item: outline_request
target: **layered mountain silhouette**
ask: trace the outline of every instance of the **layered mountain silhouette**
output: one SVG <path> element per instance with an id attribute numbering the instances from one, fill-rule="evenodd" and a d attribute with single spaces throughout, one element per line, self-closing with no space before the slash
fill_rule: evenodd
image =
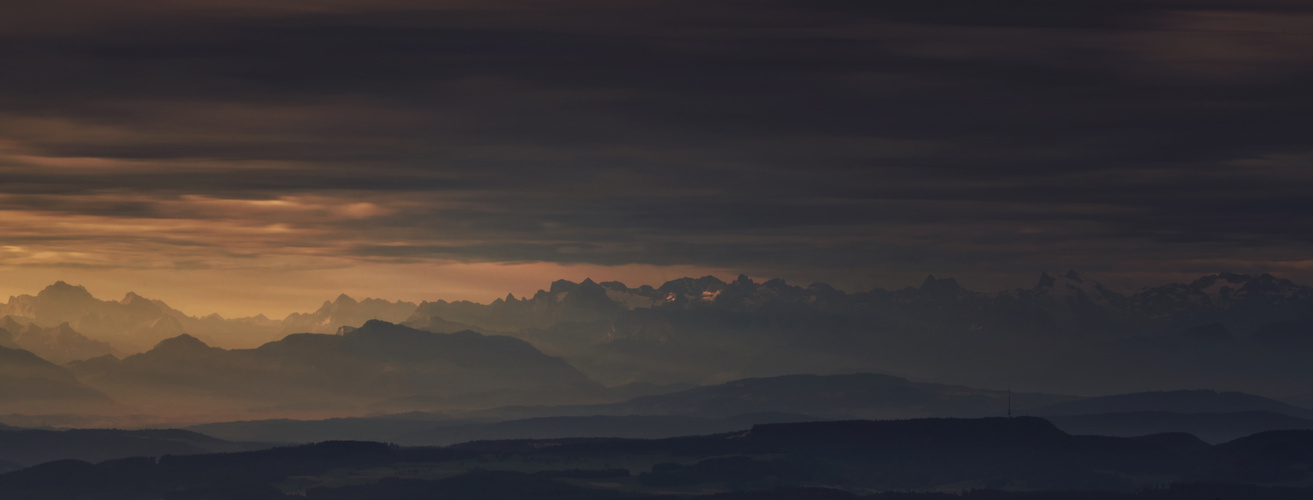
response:
<path id="1" fill-rule="evenodd" d="M 182 335 L 162 341 L 151 350 L 122 359 L 100 358 L 69 365 L 83 381 L 120 399 L 154 407 L 154 411 L 196 411 L 217 405 L 244 409 L 261 408 L 293 410 L 316 405 L 340 409 L 408 398 L 432 398 L 457 407 L 461 397 L 477 397 L 491 402 L 569 400 L 570 396 L 601 390 L 599 386 L 558 358 L 547 356 L 521 340 L 500 336 L 486 336 L 472 332 L 437 334 L 379 321 L 369 321 L 359 328 L 347 329 L 341 334 L 295 334 L 253 349 L 229 350 L 213 347 L 190 335 Z"/>
<path id="2" fill-rule="evenodd" d="M 120 301 L 105 301 L 94 298 L 84 287 L 70 285 L 61 281 L 44 289 L 35 296 L 25 295 L 10 298 L 7 304 L 0 308 L 6 315 L 44 326 L 67 324 L 73 329 L 93 339 L 107 342 L 130 351 L 153 344 L 164 338 L 183 333 L 184 328 L 171 309 L 162 303 L 145 299 L 133 293 L 129 293 Z"/>
<path id="3" fill-rule="evenodd" d="M 1046 417 L 1094 414 L 1140 412 L 1207 413 L 1239 412 L 1244 411 L 1265 412 L 1301 418 L 1313 418 L 1313 410 L 1294 406 L 1284 402 L 1255 395 L 1236 392 L 1222 392 L 1210 390 L 1184 390 L 1176 391 L 1145 392 L 1079 399 L 1043 406 L 1029 410 L 1028 414 Z"/>
<path id="4" fill-rule="evenodd" d="M 478 417 L 508 419 L 555 416 L 628 415 L 673 415 L 708 418 L 725 418 L 755 414 L 780 414 L 803 415 L 823 420 L 863 418 L 895 419 L 933 416 L 976 417 L 1008 415 L 1010 399 L 1014 412 L 1020 413 L 1077 398 L 1070 396 L 985 390 L 959 386 L 912 382 L 902 378 L 881 374 L 862 373 L 839 375 L 795 375 L 741 380 L 662 394 L 637 397 L 623 402 L 595 405 L 562 405 L 550 407 L 521 406 L 489 409 L 473 414 Z"/>
<path id="5" fill-rule="evenodd" d="M 387 442 L 408 446 L 442 446 L 478 440 L 588 438 L 640 438 L 644 439 L 713 434 L 746 430 L 757 424 L 821 420 L 805 415 L 774 413 L 748 414 L 725 418 L 712 418 L 666 415 L 582 416 L 541 417 L 490 422 L 478 419 L 454 419 L 440 414 L 412 413 L 371 417 L 338 418 L 310 421 L 282 419 L 212 423 L 192 426 L 187 429 L 228 440 L 299 443 L 309 443 L 334 440 L 361 440 Z"/>
<path id="6" fill-rule="evenodd" d="M 819 284 L 799 288 L 776 279 L 759 284 L 744 276 L 728 283 L 712 277 L 678 279 L 656 287 L 630 288 L 618 282 L 558 282 L 526 299 L 507 297 L 488 304 L 437 301 L 421 303 L 406 324 L 421 328 L 431 325 L 466 325 L 479 330 L 516 336 L 565 359 L 602 383 L 617 384 L 634 381 L 714 383 L 738 378 L 803 373 L 878 371 L 949 383 L 1090 394 L 1212 387 L 1277 395 L 1313 391 L 1313 375 L 1301 360 L 1313 353 L 1312 288 L 1268 275 L 1217 274 L 1186 284 L 1168 284 L 1124 295 L 1071 271 L 1061 276 L 1042 275 L 1034 287 L 994 293 L 969 292 L 952 279 L 930 277 L 918 288 L 847 293 Z M 1227 335 L 1211 335 L 1200 331 L 1225 328 Z M 1174 376 L 1151 376 L 1154 369 L 1173 372 Z M 1114 364 L 1132 366 L 1112 374 Z"/>
<path id="7" fill-rule="evenodd" d="M 342 499 L 405 498 L 548 498 L 557 499 L 646 498 L 676 494 L 689 498 L 845 498 L 957 498 L 943 491 L 969 491 L 963 498 L 1055 498 L 1126 499 L 1247 498 L 1306 499 L 1313 457 L 1313 431 L 1264 432 L 1214 446 L 1180 433 L 1130 438 L 1071 435 L 1036 417 L 1013 418 L 852 421 L 765 424 L 731 433 L 652 440 L 624 439 L 560 439 L 469 442 L 446 448 L 406 448 L 377 443 L 340 441 L 225 454 L 121 460 L 93 464 L 79 461 L 59 461 L 0 475 L 0 494 L 16 498 L 279 498 Z M 980 490 L 1023 491 L 1016 494 Z M 890 492 L 866 497 L 872 491 Z"/>
<path id="8" fill-rule="evenodd" d="M 1237 411 L 1194 413 L 1187 413 L 1156 411 L 1135 411 L 1095 414 L 1045 417 L 1066 432 L 1078 435 L 1092 435 L 1130 437 L 1167 433 L 1187 433 L 1209 443 L 1222 443 L 1260 432 L 1291 430 L 1313 430 L 1313 419 L 1301 418 L 1279 413 L 1264 411 Z"/>
<path id="9" fill-rule="evenodd" d="M 76 331 L 66 322 L 53 327 L 41 327 L 34 323 L 21 324 L 9 315 L 0 320 L 0 346 L 24 349 L 54 363 L 62 364 L 70 361 L 110 355 L 122 355 L 119 351 L 107 342 L 92 340 Z"/>
<path id="10" fill-rule="evenodd" d="M 216 423 L 195 426 L 191 429 L 231 440 L 311 442 L 325 440 L 374 440 L 410 445 L 440 445 L 479 439 L 533 439 L 571 437 L 671 437 L 683 434 L 711 434 L 762 423 L 844 419 L 1006 415 L 1010 408 L 1015 415 L 1041 415 L 1069 434 L 1131 437 L 1165 433 L 1187 433 L 1214 444 L 1265 431 L 1313 428 L 1313 419 L 1306 418 L 1312 411 L 1254 395 L 1208 391 L 1183 391 L 1131 394 L 1092 398 L 982 390 L 965 387 L 912 382 L 878 373 L 825 376 L 803 375 L 744 380 L 636 398 L 618 403 L 594 405 L 519 406 L 453 413 L 418 412 L 372 417 L 300 421 L 286 419 Z"/>
<path id="11" fill-rule="evenodd" d="M 293 313 L 284 319 L 280 328 L 283 333 L 333 333 L 344 327 L 355 327 L 372 320 L 379 320 L 392 323 L 399 323 L 410 317 L 417 310 L 417 304 L 399 301 L 395 302 L 370 298 L 359 302 L 343 293 L 333 301 L 326 301 L 317 311 L 307 314 Z"/>
<path id="12" fill-rule="evenodd" d="M 185 430 L 138 430 L 130 431 L 110 429 L 79 429 L 58 431 L 34 429 L 0 429 L 0 462 L 6 462 L 20 468 L 57 460 L 78 460 L 94 462 L 133 457 L 237 452 L 271 447 L 267 444 L 232 442 Z"/>
<path id="13" fill-rule="evenodd" d="M 112 406 L 113 401 L 105 395 L 81 383 L 72 373 L 25 350 L 0 347 L 0 414 L 11 413 L 54 413 L 70 411 L 105 410 Z"/>
<path id="14" fill-rule="evenodd" d="M 28 350 L 57 363 L 74 362 L 75 373 L 115 396 L 136 393 L 129 385 L 210 387 L 199 392 L 176 389 L 179 397 L 198 400 L 208 397 L 268 400 L 269 407 L 346 408 L 366 402 L 347 393 L 364 394 L 363 381 L 328 374 L 339 360 L 326 355 L 352 335 L 327 335 L 378 319 L 398 321 L 411 328 L 463 338 L 514 338 L 594 385 L 639 387 L 645 384 L 707 384 L 801 373 L 834 374 L 872 371 L 950 385 L 1047 393 L 1093 395 L 1176 389 L 1210 388 L 1282 397 L 1313 393 L 1313 293 L 1313 289 L 1268 275 L 1216 274 L 1185 284 L 1168 284 L 1125 295 L 1072 272 L 1058 276 L 1043 274 L 1032 288 L 990 293 L 967 291 L 951 278 L 928 277 L 920 287 L 847 293 L 819 283 L 800 288 L 777 279 L 759 283 L 743 275 L 729 283 L 713 277 L 675 279 L 658 287 L 561 280 L 527 298 L 506 297 L 487 304 L 437 301 L 417 304 L 340 296 L 314 312 L 274 320 L 261 316 L 233 319 L 188 316 L 159 301 L 129 293 L 120 301 L 98 300 L 83 288 L 58 281 L 37 294 L 12 297 L 0 309 L 5 316 L 0 345 Z M 489 407 L 505 403 L 548 402 L 547 393 L 524 386 L 525 401 L 514 401 L 500 387 L 514 387 L 489 367 L 487 387 L 474 383 L 459 395 L 445 390 L 420 391 L 410 365 L 376 362 L 359 367 L 362 379 L 385 383 L 373 404 L 388 412 L 445 407 Z M 307 381 L 317 376 L 342 382 L 334 389 L 320 388 Z M 487 366 L 513 368 L 517 363 L 490 360 Z M 210 366 L 218 375 L 186 374 Z M 571 394 L 551 403 L 580 402 Z M 274 394 L 297 394 L 285 403 Z M 599 399 L 617 400 L 617 391 Z"/>
<path id="15" fill-rule="evenodd" d="M 11 297 L 6 304 L 0 304 L 0 315 L 10 317 L 2 327 L 14 332 L 10 325 L 36 325 L 40 329 L 59 328 L 76 332 L 98 343 L 51 347 L 51 360 L 61 362 L 112 354 L 145 352 L 159 342 L 185 333 L 214 345 L 230 348 L 256 347 L 290 333 L 333 333 L 343 326 L 358 326 L 371 319 L 399 322 L 413 314 L 416 304 L 369 299 L 358 301 L 343 295 L 312 313 L 295 313 L 282 320 L 275 320 L 262 316 L 230 319 L 214 314 L 202 317 L 191 316 L 172 308 L 162 301 L 145 298 L 129 291 L 120 301 L 99 300 L 84 288 L 60 281 L 47 287 L 37 294 Z"/>
<path id="16" fill-rule="evenodd" d="M 1010 398 L 1015 413 L 1077 399 L 1069 396 L 991 391 L 958 386 L 918 383 L 892 376 L 868 373 L 824 376 L 798 375 L 733 381 L 728 383 L 636 397 L 618 403 L 579 405 L 520 405 L 463 412 L 402 414 L 365 418 L 344 418 L 303 421 L 285 419 L 205 424 L 192 429 L 228 439 L 255 441 L 289 440 L 304 442 L 319 440 L 377 440 L 407 444 L 451 444 L 462 440 L 565 437 L 670 437 L 689 434 L 706 434 L 746 428 L 758 423 L 864 418 L 1007 416 Z"/>

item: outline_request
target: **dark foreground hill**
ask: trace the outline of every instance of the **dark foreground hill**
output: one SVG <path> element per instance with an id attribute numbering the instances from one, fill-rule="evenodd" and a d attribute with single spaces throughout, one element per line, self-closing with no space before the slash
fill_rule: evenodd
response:
<path id="1" fill-rule="evenodd" d="M 1261 432 L 1283 430 L 1313 430 L 1313 420 L 1264 411 L 1243 411 L 1237 412 L 1202 413 L 1150 412 L 1132 412 L 1046 417 L 1065 432 L 1080 435 L 1096 435 L 1129 437 L 1172 432 L 1188 433 L 1210 443 L 1220 443 Z"/>
<path id="2" fill-rule="evenodd" d="M 857 373 L 836 375 L 792 375 L 745 379 L 669 393 L 638 397 L 623 402 L 607 404 L 546 407 L 508 407 L 479 412 L 478 415 L 505 418 L 606 415 L 676 415 L 717 418 L 756 413 L 787 413 L 808 415 L 822 419 L 886 419 L 940 417 L 970 418 L 1007 415 L 1010 398 L 1014 410 L 1018 412 L 1078 399 L 1071 396 L 1029 393 L 1010 394 L 1006 391 L 989 390 L 958 386 L 913 382 L 903 378 L 876 373 Z"/>
<path id="3" fill-rule="evenodd" d="M 1254 395 L 1209 391 L 1184 391 L 1141 393 L 1083 399 L 1067 396 L 1004 392 L 916 382 L 881 374 L 853 374 L 845 375 L 798 375 L 742 380 L 599 405 L 507 407 L 454 414 L 408 413 L 369 417 L 316 420 L 260 420 L 201 424 L 190 429 L 225 439 L 297 443 L 331 440 L 365 440 L 390 442 L 406 445 L 442 445 L 480 439 L 539 439 L 569 437 L 609 437 L 656 438 L 725 432 L 763 423 L 880 418 L 976 417 L 1006 415 L 1010 398 L 1014 414 L 1041 415 L 1069 434 L 1129 437 L 1163 433 L 1188 433 L 1214 444 L 1260 432 L 1274 430 L 1313 429 L 1313 419 L 1301 418 L 1308 410 Z"/>
<path id="4" fill-rule="evenodd" d="M 65 460 L 0 475 L 0 496 L 7 499 L 52 498 L 222 498 L 397 499 L 420 498 L 591 499 L 696 497 L 720 494 L 714 498 L 856 498 L 868 491 L 993 490 L 1032 491 L 1028 495 L 971 493 L 965 498 L 1109 498 L 1306 498 L 1312 490 L 1302 489 L 1313 480 L 1313 430 L 1263 433 L 1213 447 L 1181 433 L 1127 438 L 1071 436 L 1038 418 L 934 419 L 895 421 L 854 421 L 759 425 L 745 432 L 654 440 L 584 439 L 481 441 L 444 448 L 406 448 L 369 442 L 334 442 L 240 453 L 117 460 L 97 464 Z M 889 493 L 868 498 L 952 498 Z M 1218 484 L 1189 486 L 1204 480 Z M 1183 485 L 1163 489 L 1169 482 Z"/>
<path id="5" fill-rule="evenodd" d="M 776 413 L 745 414 L 724 418 L 710 418 L 664 415 L 588 416 L 543 417 L 492 422 L 455 419 L 441 415 L 412 413 L 373 417 L 341 418 L 318 420 L 296 420 L 280 419 L 215 423 L 192 426 L 187 429 L 228 440 L 294 443 L 309 443 L 330 440 L 366 440 L 387 442 L 410 446 L 441 446 L 477 440 L 532 439 L 551 439 L 571 437 L 602 437 L 650 439 L 741 431 L 760 423 L 799 422 L 821 420 L 807 415 Z"/>
<path id="6" fill-rule="evenodd" d="M 1061 402 L 1032 409 L 1029 414 L 1041 416 L 1061 416 L 1138 412 L 1217 413 L 1253 411 L 1267 412 L 1305 419 L 1313 418 L 1313 410 L 1299 407 L 1273 399 L 1237 392 L 1223 392 L 1208 390 L 1179 390 L 1175 391 L 1155 391 L 1095 397 Z"/>
<path id="7" fill-rule="evenodd" d="M 659 438 L 747 429 L 754 424 L 863 418 L 981 417 L 1006 415 L 1010 397 L 1017 412 L 1074 399 L 1069 396 L 1017 393 L 945 385 L 918 383 L 887 375 L 864 373 L 840 375 L 796 375 L 742 380 L 662 394 L 639 397 L 608 405 L 518 406 L 449 414 L 415 412 L 373 417 L 296 420 L 284 419 L 225 422 L 193 426 L 189 429 L 227 439 L 300 443 L 327 440 L 375 440 L 410 445 L 442 445 L 479 439 L 538 439 L 568 437 L 606 437 Z"/>
<path id="8" fill-rule="evenodd" d="M 19 468 L 56 460 L 74 459 L 95 462 L 107 460 L 140 456 L 183 455 L 243 451 L 270 447 L 263 444 L 226 441 L 201 434 L 182 430 L 135 430 L 131 431 L 107 429 L 42 430 L 7 428 L 0 430 L 0 463 L 9 463 L 8 469 Z"/>

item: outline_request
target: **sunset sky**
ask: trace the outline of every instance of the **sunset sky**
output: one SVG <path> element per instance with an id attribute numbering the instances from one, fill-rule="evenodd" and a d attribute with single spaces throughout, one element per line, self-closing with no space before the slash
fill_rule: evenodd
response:
<path id="1" fill-rule="evenodd" d="M 850 291 L 916 285 L 927 273 L 952 276 L 981 291 L 1031 285 L 1040 271 L 1078 270 L 1122 289 L 1221 271 L 1268 272 L 1313 283 L 1313 3 L 1290 0 L 864 1 L 860 0 L 606 1 L 302 1 L 61 0 L 4 8 L 0 33 L 0 294 L 34 293 L 57 279 L 84 285 L 100 298 L 116 299 L 130 289 L 195 314 L 283 314 L 310 309 L 340 293 L 415 301 L 524 295 L 559 279 L 621 280 L 634 286 L 690 275 L 783 277 L 793 283 L 828 282 Z"/>

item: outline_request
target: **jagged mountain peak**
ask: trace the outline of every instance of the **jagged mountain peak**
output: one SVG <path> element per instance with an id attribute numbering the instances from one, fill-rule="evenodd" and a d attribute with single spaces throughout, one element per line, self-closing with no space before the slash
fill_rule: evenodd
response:
<path id="1" fill-rule="evenodd" d="M 355 305 L 359 303 L 359 302 L 347 295 L 343 293 L 338 296 L 332 303 L 334 305 Z"/>
<path id="2" fill-rule="evenodd" d="M 11 330 L 15 330 L 23 328 L 23 324 L 18 322 L 10 315 L 6 315 L 0 322 L 0 328 Z"/>
<path id="3" fill-rule="evenodd" d="M 54 283 L 48 286 L 38 293 L 37 298 L 88 300 L 95 300 L 93 296 L 81 285 L 71 285 L 61 280 Z"/>
<path id="4" fill-rule="evenodd" d="M 668 281 L 660 286 L 657 290 L 663 294 L 670 294 L 694 296 L 700 295 L 704 292 L 713 292 L 723 289 L 727 284 L 715 277 L 710 275 L 699 278 L 686 277 Z"/>
<path id="5" fill-rule="evenodd" d="M 1058 276 L 1051 275 L 1046 272 L 1042 272 L 1034 289 L 1049 289 L 1061 287 L 1065 284 L 1067 288 L 1083 288 L 1087 286 L 1101 287 L 1102 285 L 1093 280 L 1089 280 L 1074 270 L 1070 270 Z"/>
<path id="6" fill-rule="evenodd" d="M 1260 303 L 1278 304 L 1313 300 L 1313 287 L 1296 284 L 1287 279 L 1279 278 L 1267 273 L 1255 275 L 1222 272 L 1217 274 L 1204 276 L 1188 284 L 1169 284 L 1146 288 L 1135 295 L 1136 299 L 1145 304 L 1169 311 L 1173 311 L 1200 306 L 1227 308 L 1243 303 L 1255 304 Z"/>
<path id="7" fill-rule="evenodd" d="M 1189 287 L 1198 290 L 1206 290 L 1216 287 L 1228 286 L 1232 288 L 1237 288 L 1254 278 L 1252 275 L 1226 272 L 1222 272 L 1217 274 L 1204 276 L 1197 279 L 1189 284 Z"/>
<path id="8" fill-rule="evenodd" d="M 599 284 L 608 290 L 618 291 L 622 292 L 626 292 L 630 290 L 623 282 L 617 281 L 606 281 Z"/>
<path id="9" fill-rule="evenodd" d="M 953 293 L 965 292 L 966 290 L 960 286 L 956 279 L 951 277 L 939 279 L 932 274 L 926 278 L 918 289 L 923 292 L 940 293 L 946 292 Z"/>
<path id="10" fill-rule="evenodd" d="M 548 292 L 553 294 L 562 293 L 569 293 L 578 287 L 578 284 L 564 279 L 560 279 L 551 283 Z"/>
<path id="11" fill-rule="evenodd" d="M 1056 278 L 1053 277 L 1046 272 L 1041 272 L 1040 276 L 1037 283 L 1034 288 L 1039 289 L 1052 288 L 1056 283 Z"/>

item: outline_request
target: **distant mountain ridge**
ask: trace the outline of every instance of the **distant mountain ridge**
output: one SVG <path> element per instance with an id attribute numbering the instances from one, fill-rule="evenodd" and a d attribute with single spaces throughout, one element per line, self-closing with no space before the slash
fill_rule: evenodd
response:
<path id="1" fill-rule="evenodd" d="M 561 280 L 527 298 L 506 297 L 487 304 L 459 301 L 422 302 L 405 324 L 421 328 L 431 324 L 456 324 L 516 336 L 568 361 L 606 384 L 636 381 L 715 383 L 731 379 L 801 373 L 840 373 L 846 371 L 877 371 L 948 383 L 1005 387 L 1045 373 L 1080 387 L 1068 390 L 1058 385 L 1027 385 L 1029 391 L 1107 393 L 1194 387 L 1178 385 L 1212 363 L 1227 367 L 1206 380 L 1220 388 L 1274 394 L 1313 390 L 1313 371 L 1305 373 L 1293 355 L 1277 364 L 1288 370 L 1280 377 L 1260 375 L 1243 360 L 1197 359 L 1164 387 L 1136 385 L 1141 375 L 1099 386 L 1100 377 L 1080 370 L 1108 366 L 1109 360 L 1128 353 L 1116 344 L 1142 340 L 1163 345 L 1143 367 L 1147 372 L 1167 352 L 1189 351 L 1194 339 L 1172 337 L 1181 331 L 1218 325 L 1245 344 L 1230 350 L 1252 359 L 1270 350 L 1313 355 L 1313 288 L 1269 275 L 1215 274 L 1184 284 L 1167 284 L 1124 295 L 1072 271 L 1059 276 L 1043 274 L 1032 288 L 985 293 L 966 290 L 951 278 L 928 277 L 920 287 L 847 293 L 820 283 L 801 288 L 777 279 L 758 283 L 743 275 L 728 283 L 714 277 L 674 279 L 658 287 Z M 1097 360 L 1081 358 L 1089 348 L 1109 354 Z M 1073 353 L 1074 359 L 1054 362 L 1065 353 Z"/>
<path id="2" fill-rule="evenodd" d="M 774 279 L 759 284 L 742 275 L 729 283 L 712 276 L 671 280 L 655 288 L 645 285 L 632 289 L 617 281 L 597 283 L 588 278 L 579 284 L 560 279 L 527 299 L 517 299 L 511 295 L 486 305 L 463 301 L 422 302 L 411 321 L 427 316 L 438 316 L 447 320 L 504 330 L 547 326 L 562 321 L 585 321 L 608 316 L 618 311 L 672 306 L 686 308 L 712 305 L 724 309 L 747 311 L 788 304 L 806 305 L 825 310 L 842 310 L 857 306 L 903 305 L 920 308 L 937 303 L 980 303 L 1001 311 L 1025 305 L 1052 314 L 1062 313 L 1079 316 L 1097 316 L 1105 320 L 1092 322 L 1100 325 L 1121 319 L 1143 323 L 1149 328 L 1179 329 L 1191 319 L 1177 316 L 1193 312 L 1205 317 L 1204 311 L 1296 306 L 1313 304 L 1313 288 L 1265 274 L 1255 275 L 1224 273 L 1202 277 L 1189 284 L 1167 284 L 1124 295 L 1071 271 L 1057 277 L 1042 273 L 1035 287 L 994 292 L 976 292 L 963 289 L 954 279 L 929 276 L 920 287 L 891 291 L 877 288 L 867 292 L 847 293 L 820 282 L 803 288 Z M 1210 319 L 1199 319 L 1205 324 L 1215 322 Z"/>
<path id="3" fill-rule="evenodd" d="M 59 363 L 113 354 L 145 352 L 162 340 L 186 333 L 213 344 L 231 348 L 250 348 L 278 339 L 289 333 L 333 333 L 343 326 L 358 326 L 373 318 L 398 323 L 414 313 L 417 304 L 400 301 L 394 302 L 370 298 L 359 302 L 343 294 L 313 313 L 294 313 L 280 321 L 261 316 L 227 319 L 214 313 L 203 317 L 190 316 L 169 306 L 164 301 L 148 299 L 130 291 L 119 301 L 100 300 L 91 295 L 85 288 L 58 281 L 35 295 L 11 296 L 6 304 L 0 304 L 0 316 L 8 316 L 0 326 L 14 333 L 33 324 L 43 331 L 53 328 L 71 330 L 74 336 L 87 338 L 34 350 Z"/>
<path id="4" fill-rule="evenodd" d="M 70 368 L 84 382 L 128 402 L 146 406 L 169 406 L 173 412 L 241 412 L 266 407 L 294 410 L 300 405 L 318 405 L 350 411 L 351 407 L 415 397 L 428 397 L 448 401 L 452 398 L 478 396 L 490 401 L 530 401 L 565 400 L 603 388 L 558 358 L 547 356 L 523 341 L 508 337 L 483 335 L 473 332 L 438 334 L 373 320 L 341 334 L 294 334 L 254 349 L 228 350 L 209 346 L 197 338 L 185 334 L 162 341 L 149 351 L 122 359 L 104 358 L 70 364 Z"/>
<path id="5" fill-rule="evenodd" d="M 872 373 L 835 375 L 796 375 L 745 379 L 662 394 L 636 397 L 622 402 L 608 404 L 546 407 L 522 406 L 498 408 L 475 412 L 470 416 L 515 419 L 558 416 L 631 415 L 672 415 L 706 418 L 725 418 L 755 414 L 788 414 L 805 415 L 825 420 L 860 419 L 898 419 L 953 416 L 974 418 L 1007 415 L 1010 407 L 1019 414 L 1038 408 L 1078 399 L 1071 396 L 985 390 L 967 387 L 913 382 L 899 377 Z"/>
<path id="6" fill-rule="evenodd" d="M 417 304 L 402 301 L 392 302 L 380 299 L 369 298 L 358 301 L 342 293 L 333 301 L 327 301 L 315 312 L 306 314 L 292 313 L 283 320 L 280 328 L 283 333 L 333 333 L 345 326 L 357 327 L 371 320 L 379 320 L 391 323 L 399 323 L 410 317 L 417 308 Z"/>
<path id="7" fill-rule="evenodd" d="M 67 323 L 61 323 L 57 326 L 44 328 L 34 323 L 19 323 L 11 316 L 0 317 L 0 345 L 13 348 L 21 348 L 57 364 L 61 364 L 76 360 L 86 359 L 108 355 L 120 355 L 120 352 L 107 342 L 92 340 L 77 332 Z"/>
<path id="8" fill-rule="evenodd" d="M 23 413 L 75 412 L 90 409 L 104 410 L 115 404 L 109 397 L 79 382 L 75 376 L 66 369 L 51 363 L 25 350 L 0 347 L 0 414 Z"/>
<path id="9" fill-rule="evenodd" d="M 919 287 L 849 293 L 819 283 L 800 288 L 778 279 L 758 283 L 742 275 L 728 283 L 712 276 L 671 280 L 657 287 L 559 280 L 525 299 L 510 295 L 487 304 L 439 301 L 416 303 L 340 296 L 310 313 L 294 313 L 279 321 L 260 316 L 234 319 L 188 316 L 161 302 L 130 293 L 119 301 L 99 301 L 81 287 L 58 282 L 36 294 L 13 297 L 0 308 L 15 324 L 67 329 L 87 337 L 79 348 L 15 343 L 61 362 L 94 355 L 145 352 L 161 341 L 186 333 L 210 346 L 253 349 L 291 333 L 331 333 L 377 319 L 439 333 L 469 331 L 520 338 L 548 355 L 557 356 L 608 387 L 638 382 L 711 384 L 737 379 L 803 373 L 883 372 L 942 383 L 1045 392 L 1098 394 L 1207 387 L 1281 396 L 1313 392 L 1313 370 L 1302 360 L 1313 354 L 1313 288 L 1273 276 L 1223 273 L 1202 277 L 1187 284 L 1164 284 L 1125 295 L 1071 271 L 1060 275 L 1041 274 L 1034 287 L 987 293 L 966 290 L 953 279 L 930 276 Z M 1111 360 L 1127 365 L 1115 373 L 1104 373 Z M 1164 366 L 1168 377 L 1147 377 Z"/>

